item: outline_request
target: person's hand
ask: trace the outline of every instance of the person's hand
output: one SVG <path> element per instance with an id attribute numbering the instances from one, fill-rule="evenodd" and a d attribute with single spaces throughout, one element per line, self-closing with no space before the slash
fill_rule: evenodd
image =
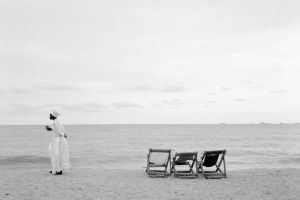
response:
<path id="1" fill-rule="evenodd" d="M 52 131 L 52 130 L 48 125 L 46 126 L 45 127 L 47 131 Z"/>

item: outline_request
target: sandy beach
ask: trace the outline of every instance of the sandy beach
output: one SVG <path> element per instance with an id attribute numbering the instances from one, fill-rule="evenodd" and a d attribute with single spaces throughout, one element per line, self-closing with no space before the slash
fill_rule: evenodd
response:
<path id="1" fill-rule="evenodd" d="M 56 176 L 50 175 L 48 171 L 41 167 L 30 169 L 26 167 L 10 169 L 6 168 L 1 168 L 0 177 L 0 199 L 82 199 L 175 199 L 286 199 L 299 199 L 300 193 L 300 169 L 259 169 L 228 171 L 228 178 L 215 180 L 207 180 L 201 176 L 196 179 L 178 179 L 173 177 L 163 178 L 148 178 L 143 169 L 137 170 L 106 170 L 100 169 L 74 168 L 62 176 Z"/>

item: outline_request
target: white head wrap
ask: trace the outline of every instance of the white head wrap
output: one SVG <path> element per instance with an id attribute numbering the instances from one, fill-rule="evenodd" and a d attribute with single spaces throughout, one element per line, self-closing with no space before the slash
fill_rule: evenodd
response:
<path id="1" fill-rule="evenodd" d="M 49 113 L 53 116 L 56 117 L 60 116 L 60 112 L 54 109 Z"/>

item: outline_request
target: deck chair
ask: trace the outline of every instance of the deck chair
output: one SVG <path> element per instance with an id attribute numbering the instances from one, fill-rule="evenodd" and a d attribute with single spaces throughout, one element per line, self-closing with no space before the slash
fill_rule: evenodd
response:
<path id="1" fill-rule="evenodd" d="M 151 149 L 150 147 L 149 152 L 147 155 L 147 166 L 146 171 L 149 177 L 167 177 L 171 175 L 171 149 Z M 169 171 L 168 169 L 169 166 Z"/>
<path id="2" fill-rule="evenodd" d="M 172 172 L 174 172 L 174 176 L 178 178 L 197 178 L 198 176 L 197 153 L 198 154 L 197 152 L 186 152 L 182 153 L 176 153 L 174 157 L 173 156 L 172 168 Z M 193 170 L 194 166 L 196 168 L 195 171 Z"/>
<path id="3" fill-rule="evenodd" d="M 213 179 L 226 178 L 226 168 L 225 159 L 226 149 L 224 150 L 204 151 L 203 155 L 202 155 L 201 159 L 198 163 L 199 167 L 199 173 L 202 173 L 206 179 Z M 205 170 L 204 167 L 207 168 L 214 169 L 212 170 Z M 223 169 L 221 169 L 221 167 L 223 164 Z"/>

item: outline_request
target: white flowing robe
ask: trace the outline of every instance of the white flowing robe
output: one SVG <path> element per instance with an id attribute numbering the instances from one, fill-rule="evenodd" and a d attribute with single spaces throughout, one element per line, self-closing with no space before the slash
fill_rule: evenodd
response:
<path id="1" fill-rule="evenodd" d="M 60 171 L 67 169 L 70 167 L 69 154 L 69 149 L 67 140 L 64 137 L 65 130 L 62 124 L 56 119 L 54 121 L 53 119 L 52 129 L 53 133 L 49 147 L 53 174 Z"/>

